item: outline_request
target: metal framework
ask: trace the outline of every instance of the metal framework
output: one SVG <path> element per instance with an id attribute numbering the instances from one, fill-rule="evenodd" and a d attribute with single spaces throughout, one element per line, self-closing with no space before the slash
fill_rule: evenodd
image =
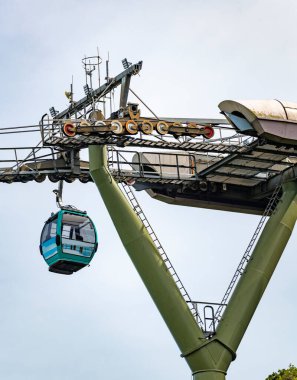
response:
<path id="1" fill-rule="evenodd" d="M 107 157 L 104 147 L 90 146 L 90 169 L 92 177 L 98 188 L 120 237 L 130 257 L 182 352 L 192 371 L 194 380 L 219 380 L 224 379 L 229 365 L 236 356 L 236 351 L 255 310 L 283 251 L 293 229 L 297 216 L 297 182 L 291 182 L 284 185 L 282 199 L 269 219 L 254 250 L 253 254 L 246 267 L 244 273 L 236 287 L 215 332 L 207 334 L 196 324 L 195 320 L 162 258 L 149 233 L 142 227 L 142 223 L 119 189 L 115 181 L 111 180 L 107 165 Z"/>
<path id="2" fill-rule="evenodd" d="M 225 113 L 226 119 L 209 119 L 158 117 L 130 87 L 131 78 L 142 70 L 142 62 L 133 64 L 123 59 L 124 71 L 113 78 L 109 74 L 108 60 L 105 83 L 101 83 L 100 65 L 103 60 L 98 56 L 84 58 L 83 63 L 86 77 L 85 96 L 76 102 L 73 98 L 73 83 L 65 94 L 69 101 L 69 106 L 60 112 L 51 107 L 49 115 L 44 113 L 38 125 L 0 129 L 0 134 L 33 133 L 41 136 L 41 142 L 34 147 L 22 147 L 0 148 L 0 182 L 6 183 L 35 181 L 40 184 L 47 178 L 53 182 L 61 181 L 56 200 L 61 204 L 62 180 L 72 182 L 77 179 L 84 183 L 94 181 L 100 192 L 116 228 L 129 255 L 178 345 L 192 372 L 194 380 L 223 380 L 240 342 L 290 236 L 297 216 L 297 144 L 275 139 L 263 135 L 246 133 L 246 126 L 238 114 Z M 262 215 L 258 226 L 220 303 L 194 301 L 190 296 L 136 198 L 132 190 L 132 186 L 138 190 L 145 190 L 156 199 L 175 204 L 257 214 Z M 142 117 L 136 103 L 127 103 L 129 90 L 154 116 Z M 119 109 L 114 111 L 111 106 L 113 91 L 120 85 Z M 80 159 L 80 150 L 89 148 L 90 162 Z M 98 88 L 94 90 L 93 72 L 98 69 Z M 107 115 L 106 104 L 109 100 L 111 115 Z M 123 192 L 119 189 L 118 183 L 122 184 Z M 237 128 L 236 121 L 243 129 Z"/>

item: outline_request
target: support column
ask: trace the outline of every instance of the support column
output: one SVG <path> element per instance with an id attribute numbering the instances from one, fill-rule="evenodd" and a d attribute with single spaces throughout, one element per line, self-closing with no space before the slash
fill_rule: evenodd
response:
<path id="1" fill-rule="evenodd" d="M 212 358 L 215 364 L 212 368 L 200 367 L 200 370 L 193 373 L 193 380 L 223 380 L 232 360 L 236 358 L 236 351 L 267 286 L 290 237 L 294 227 L 297 217 L 297 182 L 291 182 L 283 185 L 283 195 L 275 210 L 268 220 L 255 248 L 245 271 L 236 287 L 217 329 L 216 333 L 204 346 L 200 347 L 199 351 L 207 351 Z M 199 356 L 196 356 L 195 360 L 200 361 Z"/>
<path id="2" fill-rule="evenodd" d="M 264 229 L 258 241 L 248 264 L 237 285 L 219 324 L 216 336 L 227 345 L 228 345 L 235 353 L 258 305 L 290 237 L 296 221 L 297 215 L 297 182 L 290 182 L 283 185 L 283 195 L 276 208 L 266 224 Z"/>
<path id="3" fill-rule="evenodd" d="M 204 342 L 204 335 L 194 318 L 187 304 L 180 293 L 178 288 L 162 259 L 150 236 L 140 220 L 135 214 L 131 206 L 121 191 L 109 172 L 107 166 L 106 147 L 98 146 L 89 146 L 90 169 L 90 173 L 100 193 L 125 248 L 139 274 L 180 349 L 182 353 L 191 351 L 195 349 Z M 211 365 L 209 355 L 202 353 L 202 361 L 207 366 Z"/>

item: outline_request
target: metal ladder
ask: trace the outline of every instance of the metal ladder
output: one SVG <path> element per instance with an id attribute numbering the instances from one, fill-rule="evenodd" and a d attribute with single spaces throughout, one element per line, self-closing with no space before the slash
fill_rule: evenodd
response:
<path id="1" fill-rule="evenodd" d="M 193 305 L 192 301 L 181 280 L 174 268 L 168 257 L 157 236 L 145 215 L 140 205 L 137 200 L 131 187 L 125 183 L 121 181 L 121 185 L 127 198 L 132 206 L 134 211 L 141 221 L 146 229 L 158 251 L 167 269 L 171 275 L 175 282 L 182 296 L 188 305 L 191 312 L 195 318 L 199 326 L 203 329 L 204 325 L 202 320 L 198 312 L 197 308 Z"/>
<path id="2" fill-rule="evenodd" d="M 278 185 L 274 190 L 271 196 L 264 212 L 254 233 L 241 260 L 222 300 L 215 314 L 214 323 L 217 324 L 220 320 L 222 316 L 222 312 L 224 307 L 225 307 L 234 287 L 236 284 L 239 278 L 244 272 L 245 268 L 251 257 L 252 253 L 252 249 L 262 229 L 266 219 L 275 208 L 279 200 L 279 193 L 282 185 Z"/>

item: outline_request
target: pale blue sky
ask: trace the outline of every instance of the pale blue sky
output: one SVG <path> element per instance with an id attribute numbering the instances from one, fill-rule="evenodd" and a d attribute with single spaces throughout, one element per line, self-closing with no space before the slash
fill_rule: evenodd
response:
<path id="1" fill-rule="evenodd" d="M 275 98 L 296 101 L 297 77 L 296 23 L 297 7 L 295 0 L 207 1 L 65 1 L 1 0 L 0 5 L 0 31 L 1 127 L 36 123 L 52 104 L 61 110 L 67 105 L 64 95 L 73 74 L 76 97 L 81 96 L 84 78 L 81 66 L 81 57 L 95 54 L 97 45 L 105 58 L 110 51 L 111 73 L 115 75 L 121 70 L 121 59 L 127 57 L 129 61 L 145 61 L 140 77 L 133 77 L 132 86 L 157 114 L 174 116 L 219 117 L 217 103 L 226 99 Z M 5 380 L 152 379 L 190 380 L 190 372 L 177 347 L 125 252 L 94 185 L 77 183 L 65 185 L 65 201 L 88 211 L 98 228 L 99 249 L 90 267 L 70 277 L 49 273 L 38 251 L 39 238 L 43 223 L 55 208 L 53 190 L 55 185 L 47 181 L 42 184 L 1 184 L 0 217 L 1 222 L 0 261 L 1 307 L 0 328 L 1 341 L 0 360 L 0 378 Z M 259 217 L 171 206 L 155 201 L 141 193 L 138 197 L 192 298 L 216 302 L 220 300 L 258 222 Z M 295 299 L 296 279 L 296 236 L 295 231 L 238 351 L 238 358 L 230 367 L 227 379 L 261 380 L 274 370 L 296 362 L 295 331 L 297 312 Z M 18 146 L 35 144 L 37 137 L 26 136 L 21 138 L 12 135 L 8 138 L 0 137 L 0 146 Z"/>

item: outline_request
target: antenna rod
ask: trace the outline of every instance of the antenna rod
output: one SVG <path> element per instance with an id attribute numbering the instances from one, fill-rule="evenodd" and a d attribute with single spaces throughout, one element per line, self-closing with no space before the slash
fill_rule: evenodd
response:
<path id="1" fill-rule="evenodd" d="M 108 83 L 109 80 L 109 51 L 108 54 L 108 59 L 106 61 L 106 79 Z"/>
<path id="2" fill-rule="evenodd" d="M 99 48 L 97 45 L 97 53 L 98 67 L 97 66 L 98 73 L 98 84 L 99 86 L 98 85 L 99 89 L 101 85 L 101 81 L 100 68 L 100 57 L 99 52 Z"/>
<path id="3" fill-rule="evenodd" d="M 73 74 L 72 77 L 72 81 L 70 86 L 71 98 L 71 105 L 73 105 Z"/>

